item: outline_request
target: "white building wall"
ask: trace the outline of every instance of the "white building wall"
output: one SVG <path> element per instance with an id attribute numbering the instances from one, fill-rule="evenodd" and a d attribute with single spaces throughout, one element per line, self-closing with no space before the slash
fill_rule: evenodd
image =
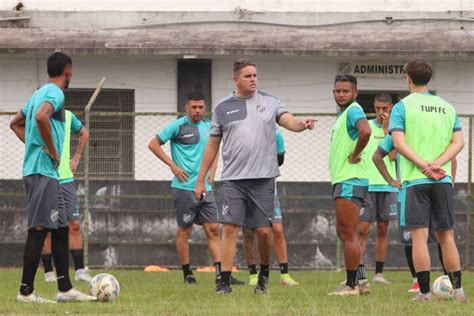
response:
<path id="1" fill-rule="evenodd" d="M 71 88 L 93 88 L 102 76 L 108 77 L 105 88 L 120 88 L 135 89 L 136 104 L 134 109 L 138 112 L 176 112 L 177 67 L 176 58 L 81 57 L 73 58 L 74 67 Z M 332 83 L 337 71 L 337 59 L 283 58 L 256 56 L 259 72 L 260 88 L 269 93 L 280 97 L 292 112 L 335 113 L 335 106 L 332 96 Z M 316 130 L 297 134 L 284 131 L 287 147 L 287 157 L 280 180 L 297 181 L 327 181 L 329 177 L 327 167 L 327 159 L 331 124 L 334 118 L 317 117 Z M 16 111 L 25 104 L 33 91 L 46 80 L 45 58 L 3 55 L 0 59 L 0 111 Z M 431 85 L 432 89 L 452 103 L 460 114 L 474 114 L 474 61 L 454 61 L 444 60 L 435 62 L 435 76 Z M 147 143 L 165 124 L 174 118 L 138 117 L 135 122 L 135 176 L 137 180 L 171 179 L 171 172 L 147 150 Z M 8 118 L 0 116 L 1 129 L 0 138 L 0 147 L 3 151 L 0 155 L 0 178 L 20 178 L 23 153 L 23 146 L 8 129 Z M 214 104 L 233 90 L 231 75 L 231 67 L 234 57 L 213 59 L 212 82 L 213 92 L 212 97 Z M 365 90 L 406 90 L 406 84 L 403 79 L 375 79 L 359 78 L 359 88 Z M 467 181 L 467 149 L 459 157 L 459 181 Z M 468 130 L 467 121 L 462 119 L 464 130 Z"/>
<path id="2" fill-rule="evenodd" d="M 120 0 L 105 0 L 101 1 L 89 0 L 70 0 L 66 1 L 48 0 L 21 0 L 27 9 L 32 10 L 57 11 L 154 11 L 181 11 L 185 12 L 196 11 L 232 11 L 239 8 L 255 11 L 292 12 L 342 12 L 385 11 L 426 11 L 471 10 L 474 6 L 472 0 L 369 0 L 364 1 L 356 0 L 340 0 L 336 1 L 306 0 L 210 0 L 204 2 L 191 0 L 140 0 L 136 1 Z M 1 0 L 0 5 L 0 10 L 11 10 L 20 0 Z"/>

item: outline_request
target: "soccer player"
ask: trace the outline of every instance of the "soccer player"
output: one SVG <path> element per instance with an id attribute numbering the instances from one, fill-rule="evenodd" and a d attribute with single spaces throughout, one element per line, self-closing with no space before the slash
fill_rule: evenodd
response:
<path id="1" fill-rule="evenodd" d="M 329 166 L 333 188 L 332 197 L 335 203 L 336 213 L 336 227 L 337 233 L 344 245 L 344 254 L 346 269 L 346 282 L 335 291 L 328 295 L 353 296 L 368 292 L 367 283 L 363 283 L 359 289 L 357 282 L 358 267 L 360 260 L 360 245 L 357 232 L 358 228 L 360 211 L 364 206 L 368 185 L 368 176 L 365 164 L 366 154 L 364 150 L 370 138 L 371 130 L 362 107 L 355 101 L 358 94 L 357 85 L 357 80 L 354 76 L 346 75 L 338 75 L 335 79 L 333 94 L 340 111 L 334 127 L 330 148 Z"/>
<path id="2" fill-rule="evenodd" d="M 428 301 L 434 298 L 430 291 L 430 257 L 427 244 L 429 226 L 433 228 L 442 249 L 445 266 L 453 286 L 453 298 L 458 301 L 467 302 L 467 297 L 462 289 L 460 261 L 459 254 L 454 239 L 454 223 L 451 166 L 451 161 L 462 149 L 464 145 L 463 137 L 459 121 L 455 109 L 446 101 L 429 93 L 428 84 L 432 75 L 432 68 L 424 59 L 413 59 L 406 64 L 407 82 L 410 94 L 394 106 L 390 120 L 390 130 L 396 150 L 401 154 L 400 167 L 402 171 L 401 180 L 403 187 L 401 198 L 401 209 L 400 224 L 405 225 L 409 228 L 412 235 L 413 247 L 413 259 L 418 281 L 420 286 L 420 293 L 412 300 L 417 301 Z"/>
<path id="3" fill-rule="evenodd" d="M 205 186 L 205 194 L 199 199 L 195 199 L 193 192 L 202 158 L 209 136 L 211 124 L 208 120 L 203 120 L 202 116 L 205 112 L 205 102 L 202 93 L 194 92 L 188 95 L 185 107 L 186 115 L 170 123 L 150 141 L 148 148 L 164 163 L 169 166 L 174 176 L 171 186 L 176 212 L 176 218 L 178 227 L 176 233 L 176 246 L 183 273 L 185 284 L 193 284 L 197 283 L 190 267 L 188 239 L 192 231 L 193 224 L 202 225 L 208 241 L 208 249 L 214 263 L 216 274 L 216 279 L 220 279 L 221 264 L 219 223 L 218 222 L 218 212 L 212 191 L 212 186 L 217 166 L 217 159 L 214 160 L 207 176 Z M 161 147 L 170 140 L 172 158 L 166 154 Z M 237 284 L 245 284 L 241 281 L 233 280 Z"/>
<path id="4" fill-rule="evenodd" d="M 401 189 L 400 181 L 393 177 L 387 170 L 384 158 L 395 150 L 392 138 L 389 133 L 379 145 L 372 158 L 373 162 L 384 179 L 392 186 Z M 406 258 L 413 280 L 412 286 L 407 292 L 414 292 L 418 293 L 420 289 L 413 262 L 412 253 L 412 239 L 411 234 L 408 228 L 399 224 L 399 230 L 400 242 L 404 245 Z M 441 246 L 437 242 L 435 234 L 433 230 L 429 228 L 428 244 L 437 243 L 439 259 L 443 270 L 443 274 L 448 275 L 444 265 Z M 454 176 L 456 172 L 456 159 L 454 159 L 452 164 L 453 184 L 454 182 Z M 397 167 L 399 164 L 399 154 L 397 154 Z M 396 174 L 400 175 L 400 170 L 398 170 Z M 399 198 L 398 203 L 399 205 Z"/>
<path id="5" fill-rule="evenodd" d="M 28 233 L 24 251 L 22 279 L 17 301 L 28 303 L 54 303 L 56 302 L 42 297 L 34 291 L 34 280 L 40 259 L 42 249 L 47 233 L 51 231 L 52 252 L 57 273 L 58 289 L 56 300 L 60 302 L 75 301 L 96 301 L 95 297 L 84 294 L 73 288 L 70 281 L 68 268 L 68 228 L 62 195 L 59 189 L 58 172 L 62 150 L 62 142 L 64 138 L 64 95 L 63 90 L 68 87 L 72 74 L 72 62 L 70 57 L 60 52 L 50 55 L 47 61 L 48 82 L 36 91 L 30 98 L 25 107 L 12 119 L 10 126 L 19 139 L 25 143 L 25 155 L 23 165 L 23 176 L 27 197 Z"/>
<path id="6" fill-rule="evenodd" d="M 384 93 L 380 93 L 375 96 L 374 105 L 376 117 L 368 122 L 372 132 L 369 141 L 365 149 L 368 155 L 367 164 L 369 180 L 369 185 L 366 200 L 366 207 L 361 209 L 359 227 L 359 239 L 361 247 L 361 258 L 358 270 L 358 278 L 359 286 L 363 288 L 362 284 L 367 282 L 364 261 L 366 250 L 368 234 L 372 223 L 376 221 L 377 229 L 377 233 L 375 249 L 375 270 L 374 283 L 387 284 L 391 284 L 383 277 L 383 268 L 388 245 L 388 233 L 389 221 L 396 220 L 397 216 L 397 187 L 390 185 L 381 175 L 374 164 L 371 158 L 380 143 L 388 132 L 389 117 L 393 105 L 390 95 Z M 396 179 L 396 152 L 394 151 L 390 156 L 385 158 L 384 161 L 391 176 Z M 369 289 L 368 282 L 364 287 Z"/>
<path id="7" fill-rule="evenodd" d="M 89 138 L 89 132 L 71 111 L 65 110 L 65 135 L 62 147 L 63 148 L 59 167 L 59 177 L 60 189 L 64 199 L 65 207 L 69 229 L 69 248 L 74 262 L 75 270 L 75 281 L 81 281 L 90 282 L 92 278 L 84 269 L 83 242 L 81 231 L 81 219 L 74 181 L 74 174 L 80 161 L 82 153 Z M 51 243 L 51 234 L 48 233 L 43 249 L 42 260 L 45 271 L 45 282 L 55 282 L 56 278 L 52 266 Z M 71 131 L 78 134 L 79 141 L 72 159 L 70 157 L 70 139 Z"/>
<path id="8" fill-rule="evenodd" d="M 216 289 L 216 293 L 231 293 L 230 283 L 231 269 L 235 253 L 238 234 L 242 227 L 255 229 L 260 257 L 260 270 L 257 285 L 253 293 L 266 293 L 273 241 L 272 230 L 274 207 L 274 181 L 279 172 L 276 154 L 276 123 L 290 130 L 297 132 L 314 127 L 314 121 L 309 119 L 301 120 L 291 115 L 281 101 L 277 98 L 257 90 L 257 68 L 254 61 L 239 58 L 233 65 L 233 80 L 237 90 L 218 103 L 213 112 L 211 136 L 205 151 L 194 192 L 197 199 L 206 192 L 205 177 L 213 162 L 217 157 L 221 141 L 223 142 L 222 155 L 224 165 L 221 178 L 221 183 L 223 236 L 221 245 L 222 261 L 222 280 Z"/>
<path id="9" fill-rule="evenodd" d="M 288 272 L 288 266 L 287 247 L 282 224 L 282 213 L 277 191 L 276 182 L 275 183 L 275 200 L 274 217 L 272 229 L 275 253 L 281 272 L 280 279 L 281 284 L 292 286 L 299 285 L 299 283 L 294 280 Z M 257 286 L 258 280 L 255 253 L 255 231 L 253 230 L 244 228 L 243 232 L 244 234 L 244 253 L 248 265 L 250 276 L 249 285 Z M 276 145 L 278 165 L 280 166 L 284 163 L 285 149 L 284 139 L 281 131 L 277 128 L 276 135 Z"/>

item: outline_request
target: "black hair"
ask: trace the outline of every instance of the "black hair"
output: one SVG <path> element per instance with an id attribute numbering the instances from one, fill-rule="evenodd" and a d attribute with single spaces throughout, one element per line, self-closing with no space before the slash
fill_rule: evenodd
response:
<path id="1" fill-rule="evenodd" d="M 349 82 L 354 86 L 352 87 L 357 88 L 357 79 L 355 76 L 349 75 L 338 75 L 335 77 L 334 84 L 335 84 L 338 82 Z"/>
<path id="2" fill-rule="evenodd" d="M 248 66 L 252 66 L 256 68 L 257 67 L 255 61 L 248 59 L 239 59 L 233 62 L 233 75 L 236 76 L 240 73 L 240 70 Z"/>
<path id="3" fill-rule="evenodd" d="M 61 52 L 56 52 L 49 56 L 49 57 L 47 61 L 47 70 L 49 77 L 53 78 L 56 77 L 60 76 L 64 73 L 64 69 L 68 66 L 72 66 L 72 62 L 71 58 L 67 55 Z"/>
<path id="4" fill-rule="evenodd" d="M 197 101 L 199 100 L 203 100 L 205 99 L 204 95 L 201 92 L 196 91 L 189 93 L 187 96 L 187 101 L 193 100 Z"/>
<path id="5" fill-rule="evenodd" d="M 392 104 L 393 103 L 392 98 L 389 94 L 385 93 L 381 92 L 383 93 L 378 93 L 375 97 L 374 101 L 379 102 Z"/>

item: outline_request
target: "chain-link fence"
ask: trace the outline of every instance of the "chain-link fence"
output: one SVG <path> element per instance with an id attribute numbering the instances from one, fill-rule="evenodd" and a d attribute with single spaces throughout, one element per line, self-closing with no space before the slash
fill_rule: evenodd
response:
<path id="1" fill-rule="evenodd" d="M 92 215 L 83 217 L 85 221 L 92 220 L 90 228 L 84 232 L 90 239 L 91 251 L 104 251 L 105 255 L 96 259 L 91 258 L 91 263 L 121 265 L 118 245 L 112 252 L 107 243 L 116 243 L 125 249 L 128 241 L 138 253 L 138 245 L 142 243 L 152 247 L 155 240 L 158 245 L 170 244 L 169 254 L 174 251 L 174 218 L 171 197 L 167 188 L 172 177 L 171 171 L 148 150 L 148 142 L 169 123 L 177 118 L 177 113 L 149 113 L 92 111 L 87 125 L 90 131 L 88 175 L 84 173 L 86 160 L 84 156 L 76 174 L 79 195 L 83 200 L 85 192 L 89 192 L 90 204 L 85 211 Z M 297 213 L 304 207 L 309 208 L 309 212 L 332 211 L 330 204 L 310 204 L 315 201 L 324 200 L 330 201 L 330 192 L 328 163 L 331 132 L 336 116 L 332 114 L 309 113 L 297 115 L 317 119 L 315 130 L 295 133 L 282 129 L 285 141 L 286 155 L 278 182 L 285 183 L 280 189 L 281 199 L 295 202 L 286 204 Z M 0 113 L 0 222 L 2 226 L 0 243 L 6 252 L 18 252 L 23 244 L 26 228 L 25 200 L 21 177 L 24 146 L 9 129 L 9 123 L 15 113 Z M 466 146 L 457 158 L 458 164 L 456 180 L 460 187 L 456 189 L 457 211 L 461 242 L 465 248 L 464 261 L 468 267 L 471 263 L 472 232 L 471 219 L 472 197 L 471 187 L 473 171 L 472 158 L 473 116 L 460 116 Z M 161 212 L 166 215 L 157 222 L 149 217 L 139 219 L 138 212 L 149 214 L 154 211 Z M 288 239 L 289 245 L 300 242 L 296 233 Z M 2 259 L 1 265 L 16 264 L 15 260 Z M 220 160 L 216 178 L 218 182 L 222 164 Z M 308 204 L 302 206 L 294 201 L 307 200 Z M 78 119 L 84 121 L 84 113 L 77 112 Z M 122 215 L 110 216 L 113 212 L 119 210 Z M 77 141 L 72 137 L 72 152 Z M 203 235 L 195 239 L 197 243 L 202 242 Z M 169 155 L 169 143 L 163 147 Z M 333 239 L 334 256 L 336 252 L 336 243 Z M 310 192 L 304 188 L 312 188 Z M 20 254 L 10 254 L 16 257 Z"/>

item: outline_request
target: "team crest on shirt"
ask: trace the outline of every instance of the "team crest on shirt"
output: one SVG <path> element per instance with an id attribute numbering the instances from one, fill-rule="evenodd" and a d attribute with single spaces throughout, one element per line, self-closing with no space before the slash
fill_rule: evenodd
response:
<path id="1" fill-rule="evenodd" d="M 52 222 L 56 222 L 58 221 L 58 217 L 59 213 L 57 209 L 52 209 L 50 214 L 50 218 Z"/>
<path id="2" fill-rule="evenodd" d="M 265 107 L 264 105 L 258 104 L 257 103 L 256 110 L 257 112 L 262 113 L 264 112 L 266 108 Z"/>

